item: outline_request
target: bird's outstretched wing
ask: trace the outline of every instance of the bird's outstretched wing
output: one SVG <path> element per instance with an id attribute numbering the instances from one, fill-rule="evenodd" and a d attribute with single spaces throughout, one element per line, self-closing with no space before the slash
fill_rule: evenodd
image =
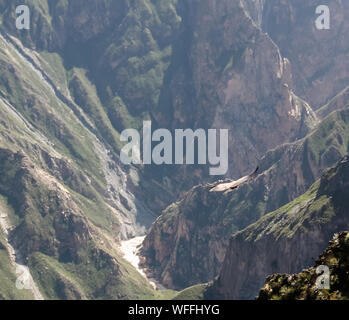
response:
<path id="1" fill-rule="evenodd" d="M 259 169 L 259 167 L 257 167 L 257 169 L 252 173 L 239 179 L 239 180 L 229 182 L 221 183 L 220 182 L 210 189 L 210 192 L 219 192 L 230 191 L 237 188 L 242 184 L 254 178 L 256 175 Z"/>

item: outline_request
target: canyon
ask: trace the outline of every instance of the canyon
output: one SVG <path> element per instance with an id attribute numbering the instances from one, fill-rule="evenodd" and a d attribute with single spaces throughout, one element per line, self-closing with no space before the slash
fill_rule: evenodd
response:
<path id="1" fill-rule="evenodd" d="M 25 0 L 30 9 L 30 28 L 18 30 L 16 26 L 16 1 L 0 0 L 0 197 L 4 201 L 12 227 L 0 230 L 0 279 L 7 279 L 0 288 L 0 298 L 33 298 L 32 293 L 14 288 L 17 277 L 9 244 L 21 256 L 23 265 L 27 266 L 40 294 L 35 298 L 52 299 L 170 299 L 193 293 L 189 287 L 194 286 L 195 297 L 205 294 L 228 299 L 255 298 L 269 272 L 297 272 L 311 263 L 311 257 L 319 255 L 335 232 L 348 226 L 339 202 L 326 202 L 329 211 L 341 220 L 331 219 L 327 229 L 320 223 L 322 211 L 314 210 L 314 215 L 304 216 L 304 209 L 318 204 L 316 196 L 331 196 L 337 184 L 336 194 L 345 188 L 346 160 L 341 161 L 349 149 L 348 78 L 347 2 L 330 0 L 331 28 L 319 31 L 316 27 L 316 8 L 322 1 L 244 0 L 73 0 Z M 131 129 L 141 132 L 143 123 L 150 121 L 155 132 L 163 127 L 167 132 L 229 129 L 227 158 L 229 166 L 216 177 L 210 175 L 211 163 L 195 163 L 187 146 L 183 158 L 183 165 L 152 163 L 123 163 L 120 154 L 126 143 L 121 138 L 124 130 Z M 261 172 L 255 179 L 227 195 L 209 193 L 209 185 L 217 179 L 242 177 L 258 165 Z M 265 232 L 281 221 L 292 229 L 293 215 L 314 228 L 309 236 L 300 228 L 289 234 L 290 238 L 266 236 Z M 310 194 L 306 201 L 297 201 Z"/>

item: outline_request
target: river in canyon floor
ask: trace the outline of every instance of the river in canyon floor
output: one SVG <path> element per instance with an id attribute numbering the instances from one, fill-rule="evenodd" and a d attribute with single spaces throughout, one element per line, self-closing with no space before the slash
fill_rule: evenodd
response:
<path id="1" fill-rule="evenodd" d="M 149 277 L 148 276 L 144 270 L 140 267 L 140 261 L 139 252 L 143 241 L 145 237 L 146 236 L 142 236 L 140 237 L 136 237 L 128 240 L 122 241 L 121 240 L 121 244 L 120 249 L 123 255 L 123 258 L 133 265 L 139 273 L 151 284 L 154 289 L 159 290 L 165 290 L 167 289 L 153 278 Z"/>

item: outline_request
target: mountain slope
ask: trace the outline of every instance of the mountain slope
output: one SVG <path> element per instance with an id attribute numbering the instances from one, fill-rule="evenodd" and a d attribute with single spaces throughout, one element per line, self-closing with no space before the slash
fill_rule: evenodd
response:
<path id="1" fill-rule="evenodd" d="M 45 68 L 37 53 L 23 48 L 17 40 L 1 33 L 0 62 L 2 70 L 0 78 L 0 105 L 1 121 L 0 126 L 1 174 L 0 193 L 9 204 L 9 210 L 14 212 L 10 224 L 9 241 L 18 253 L 16 258 L 28 265 L 33 277 L 45 298 L 75 299 L 156 297 L 152 287 L 128 264 L 121 258 L 116 244 L 120 239 L 144 232 L 145 227 L 153 220 L 152 214 L 130 191 L 125 172 L 117 159 L 115 152 L 111 151 L 106 140 L 98 132 L 97 127 L 81 107 L 72 100 L 64 85 L 64 71 L 53 77 Z M 22 291 L 13 296 L 10 290 L 2 287 L 2 297 L 20 297 Z M 57 63 L 58 71 L 63 66 Z M 12 269 L 4 265 L 4 270 Z M 27 297 L 27 292 L 23 292 L 23 297 Z"/>
<path id="2" fill-rule="evenodd" d="M 13 212 L 10 223 L 10 238 L 11 244 L 20 254 L 20 259 L 28 264 L 34 277 L 46 298 L 72 299 L 97 298 L 135 298 L 144 295 L 152 296 L 152 290 L 149 284 L 120 258 L 117 248 L 112 246 L 107 232 L 103 231 L 88 220 L 88 210 L 92 209 L 85 206 L 81 197 L 37 166 L 22 153 L 13 153 L 8 150 L 0 149 L 1 166 L 0 192 L 7 200 Z"/>
<path id="3" fill-rule="evenodd" d="M 347 156 L 334 167 L 326 171 L 322 178 L 313 185 L 305 194 L 283 207 L 265 216 L 258 221 L 233 236 L 230 242 L 219 278 L 213 283 L 211 294 L 215 297 L 220 297 L 226 299 L 250 299 L 256 296 L 266 276 L 275 273 L 292 273 L 297 272 L 312 264 L 312 260 L 326 248 L 328 241 L 332 238 L 333 234 L 349 228 L 349 218 L 346 203 L 348 197 L 349 157 Z"/>

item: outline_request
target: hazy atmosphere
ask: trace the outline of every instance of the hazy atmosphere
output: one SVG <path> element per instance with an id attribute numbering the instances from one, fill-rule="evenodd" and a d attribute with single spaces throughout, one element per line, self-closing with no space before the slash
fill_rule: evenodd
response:
<path id="1" fill-rule="evenodd" d="M 349 291 L 349 1 L 342 0 L 0 0 L 0 300 L 197 300 L 348 300 Z M 142 309 L 137 305 L 128 314 L 162 316 L 165 309 Z M 218 304 L 205 309 L 206 314 L 218 314 Z M 184 314 L 196 312 L 183 309 Z"/>

